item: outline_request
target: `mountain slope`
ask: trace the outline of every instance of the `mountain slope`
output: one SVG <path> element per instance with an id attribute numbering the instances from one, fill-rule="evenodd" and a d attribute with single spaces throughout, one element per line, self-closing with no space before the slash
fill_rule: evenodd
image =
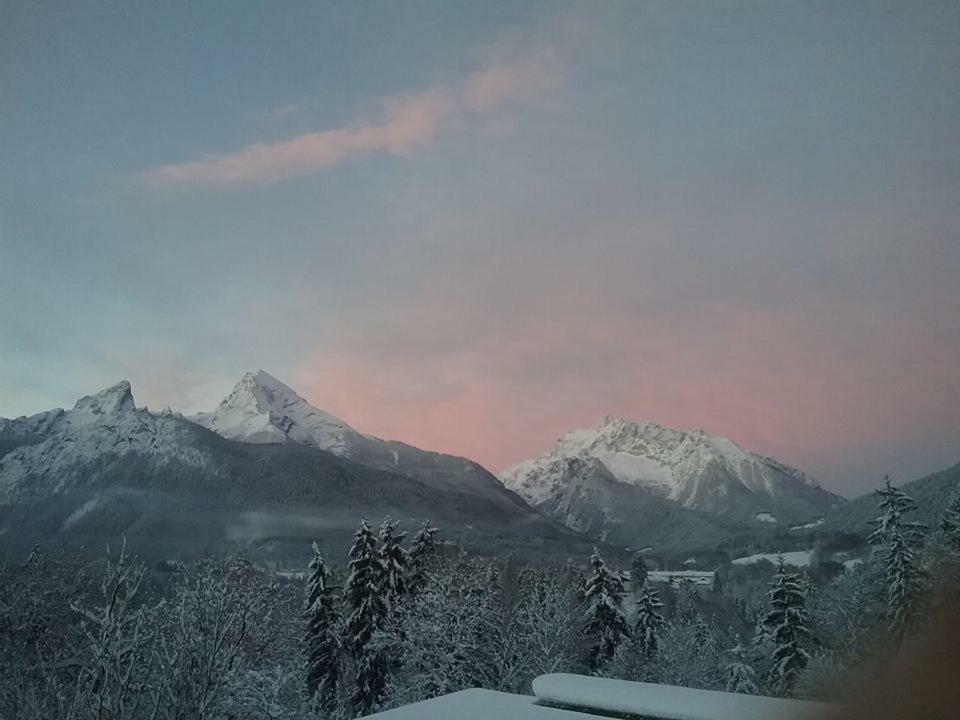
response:
<path id="1" fill-rule="evenodd" d="M 547 455 L 525 462 L 499 476 L 502 482 L 534 506 L 550 513 L 572 528 L 581 527 L 585 517 L 606 518 L 602 524 L 607 532 L 616 526 L 628 532 L 631 526 L 641 527 L 640 509 L 656 506 L 698 512 L 698 525 L 721 519 L 726 523 L 792 523 L 818 515 L 846 501 L 826 491 L 806 475 L 775 460 L 750 453 L 729 440 L 694 431 L 675 430 L 652 423 L 638 423 L 610 416 L 599 427 L 573 431 L 564 436 Z M 576 497 L 576 513 L 571 508 L 570 499 Z M 600 493 L 598 483 L 607 488 Z M 595 520 L 590 525 L 598 532 Z"/>
<path id="2" fill-rule="evenodd" d="M 464 458 L 423 450 L 401 442 L 384 440 L 362 434 L 343 421 L 313 406 L 289 387 L 267 373 L 262 370 L 245 374 L 230 393 L 213 412 L 194 415 L 187 418 L 227 438 L 249 443 L 296 443 L 325 450 L 367 466 L 414 478 L 439 489 L 463 492 L 494 501 L 523 506 L 524 502 L 511 491 L 505 489 L 498 479 L 476 463 Z"/>
<path id="3" fill-rule="evenodd" d="M 193 556 L 245 547 L 272 558 L 303 553 L 313 538 L 339 551 L 345 548 L 361 514 L 376 520 L 389 513 L 409 527 L 426 518 L 443 527 L 444 534 L 480 551 L 514 550 L 523 554 L 564 556 L 568 552 L 588 552 L 582 538 L 545 517 L 505 490 L 497 497 L 439 488 L 406 476 L 370 468 L 323 450 L 298 443 L 243 443 L 231 441 L 171 413 L 156 414 L 134 406 L 129 383 L 121 383 L 78 402 L 74 409 L 0 422 L 0 434 L 8 451 L 0 459 L 0 545 L 7 551 L 22 549 L 35 540 L 101 551 L 105 543 L 116 543 L 125 537 L 132 550 L 145 557 Z"/>
<path id="4" fill-rule="evenodd" d="M 938 527 L 943 511 L 954 498 L 960 496 L 960 463 L 946 469 L 901 485 L 902 489 L 917 502 L 917 510 L 910 515 L 910 520 L 922 522 L 931 528 Z M 866 536 L 872 531 L 871 522 L 879 516 L 879 497 L 872 492 L 856 498 L 842 507 L 836 509 L 826 515 L 818 530 L 846 532 Z"/>
<path id="5" fill-rule="evenodd" d="M 601 461 L 589 456 L 554 459 L 547 470 L 557 486 L 537 503 L 537 508 L 549 515 L 563 520 L 568 527 L 613 545 L 637 549 L 650 546 L 658 555 L 668 555 L 679 552 L 711 551 L 736 536 L 742 528 L 736 523 L 683 507 L 658 495 L 645 487 L 626 484 L 617 479 Z"/>

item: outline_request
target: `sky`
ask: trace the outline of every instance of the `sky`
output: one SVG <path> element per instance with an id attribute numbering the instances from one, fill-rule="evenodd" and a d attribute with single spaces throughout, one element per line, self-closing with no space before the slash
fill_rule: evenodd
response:
<path id="1" fill-rule="evenodd" d="M 598 423 L 608 414 L 709 431 L 801 468 L 844 495 L 876 488 L 884 472 L 903 482 L 960 461 L 960 5 L 954 2 L 826 1 L 438 2 L 59 2 L 11 0 L 0 4 L 0 417 L 59 407 L 121 379 L 131 380 L 137 404 L 189 412 L 212 409 L 245 371 L 262 368 L 364 432 L 470 457 L 497 471 L 544 452 L 566 431 Z"/>

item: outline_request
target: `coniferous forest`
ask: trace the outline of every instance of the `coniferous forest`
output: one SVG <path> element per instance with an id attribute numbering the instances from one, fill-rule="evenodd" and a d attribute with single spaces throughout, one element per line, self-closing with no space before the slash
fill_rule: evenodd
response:
<path id="1" fill-rule="evenodd" d="M 121 547 L 92 562 L 35 548 L 29 556 L 0 569 L 0 717 L 59 719 L 106 719 L 349 718 L 474 686 L 528 694 L 533 677 L 549 672 L 569 672 L 744 693 L 837 700 L 870 674 L 874 661 L 925 636 L 945 600 L 960 594 L 960 499 L 949 505 L 935 528 L 912 520 L 913 499 L 888 483 L 878 491 L 871 553 L 831 581 L 778 562 L 759 602 L 752 604 L 733 591 L 652 582 L 640 554 L 627 569 L 614 568 L 597 552 L 559 567 L 534 567 L 468 554 L 443 539 L 443 531 L 426 522 L 410 536 L 388 517 L 377 527 L 362 518 L 347 558 L 324 557 L 316 546 L 303 574 L 277 573 L 256 566 L 243 556 L 189 563 L 140 564 Z"/>

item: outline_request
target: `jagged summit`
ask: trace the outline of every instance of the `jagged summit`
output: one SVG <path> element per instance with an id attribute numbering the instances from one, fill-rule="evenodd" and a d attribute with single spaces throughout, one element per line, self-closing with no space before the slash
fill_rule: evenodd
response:
<path id="1" fill-rule="evenodd" d="M 123 380 L 96 393 L 79 399 L 74 406 L 74 410 L 103 414 L 131 411 L 135 409 L 131 386 L 128 380 Z"/>
<path id="2" fill-rule="evenodd" d="M 130 383 L 123 380 L 96 393 L 80 398 L 70 410 L 58 408 L 12 419 L 0 418 L 0 435 L 14 436 L 18 437 L 47 435 L 64 432 L 100 422 L 110 422 L 123 419 L 128 415 L 139 411 L 135 406 Z"/>
<path id="3" fill-rule="evenodd" d="M 565 470 L 561 477 L 557 471 L 570 458 L 589 458 L 599 461 L 616 481 L 650 491 L 685 508 L 746 520 L 761 514 L 785 520 L 806 518 L 825 511 L 843 500 L 821 488 L 819 484 L 802 472 L 773 459 L 749 452 L 727 438 L 709 435 L 702 430 L 684 430 L 667 427 L 654 422 L 637 422 L 609 415 L 598 426 L 570 431 L 560 438 L 554 448 L 542 457 L 524 462 L 499 476 L 502 482 L 536 506 L 551 503 L 569 481 L 570 473 Z"/>
<path id="4" fill-rule="evenodd" d="M 263 370 L 257 370 L 243 375 L 230 393 L 213 412 L 196 414 L 189 419 L 228 438 L 255 443 L 262 443 L 294 441 L 343 455 L 348 454 L 351 443 L 361 440 L 362 436 L 342 420 L 311 405 L 291 388 Z"/>

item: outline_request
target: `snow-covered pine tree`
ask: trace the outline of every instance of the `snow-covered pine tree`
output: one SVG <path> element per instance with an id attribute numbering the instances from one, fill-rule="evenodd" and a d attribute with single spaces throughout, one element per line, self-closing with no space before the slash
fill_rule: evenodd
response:
<path id="1" fill-rule="evenodd" d="M 337 614 L 334 592 L 326 566 L 317 546 L 313 544 L 314 555 L 308 567 L 306 608 L 307 626 L 306 639 L 307 653 L 307 687 L 309 696 L 316 696 L 321 709 L 328 711 L 333 708 L 336 697 L 336 689 L 339 673 L 339 641 L 336 628 Z"/>
<path id="2" fill-rule="evenodd" d="M 642 556 L 641 553 L 637 553 L 634 557 L 631 564 L 630 585 L 635 602 L 639 601 L 640 595 L 645 586 L 648 575 L 648 569 Z"/>
<path id="3" fill-rule="evenodd" d="M 799 576 L 787 572 L 782 556 L 778 560 L 778 565 L 768 596 L 768 611 L 760 623 L 765 627 L 773 646 L 772 657 L 773 665 L 770 672 L 770 683 L 775 692 L 787 695 L 791 691 L 798 675 L 808 664 L 810 657 L 807 647 L 815 642 L 804 605 L 805 600 Z"/>
<path id="4" fill-rule="evenodd" d="M 945 511 L 941 520 L 941 527 L 947 551 L 956 558 L 960 558 L 960 496 L 957 496 L 949 505 Z"/>
<path id="5" fill-rule="evenodd" d="M 885 487 L 876 492 L 882 498 L 879 507 L 883 514 L 873 523 L 877 526 L 869 538 L 869 542 L 875 546 L 883 566 L 887 590 L 886 614 L 888 630 L 894 643 L 902 641 L 915 618 L 919 593 L 922 585 L 923 575 L 914 551 L 925 528 L 922 524 L 905 520 L 904 515 L 915 508 L 915 501 L 899 488 L 892 486 L 889 476 L 885 476 Z"/>
<path id="6" fill-rule="evenodd" d="M 485 573 L 485 584 L 489 592 L 499 596 L 503 591 L 503 583 L 500 570 L 495 563 L 489 563 Z"/>
<path id="7" fill-rule="evenodd" d="M 656 590 L 648 585 L 644 585 L 639 592 L 636 607 L 636 614 L 633 633 L 635 641 L 641 654 L 646 658 L 650 658 L 656 654 L 659 646 L 659 632 L 664 623 L 664 618 L 659 612 L 663 605 Z"/>
<path id="8" fill-rule="evenodd" d="M 732 655 L 732 660 L 727 666 L 728 677 L 726 691 L 735 693 L 755 694 L 759 692 L 756 682 L 756 670 L 746 662 L 746 650 L 740 642 L 738 637 L 736 646 L 728 651 Z"/>
<path id="9" fill-rule="evenodd" d="M 407 551 L 400 544 L 406 536 L 406 532 L 398 532 L 398 522 L 391 520 L 389 516 L 384 519 L 379 532 L 380 544 L 379 555 L 383 573 L 381 583 L 384 601 L 389 612 L 395 609 L 399 601 L 407 593 L 406 575 L 409 562 Z"/>
<path id="10" fill-rule="evenodd" d="M 705 644 L 711 640 L 713 634 L 710 626 L 706 621 L 703 615 L 699 611 L 693 623 L 694 637 L 697 642 L 702 645 Z"/>
<path id="11" fill-rule="evenodd" d="M 385 682 L 385 664 L 377 648 L 371 645 L 371 638 L 384 627 L 386 611 L 381 583 L 384 573 L 377 547 L 377 538 L 364 517 L 360 526 L 354 534 L 354 543 L 350 550 L 348 566 L 350 573 L 346 583 L 345 594 L 350 610 L 346 624 L 348 637 L 355 663 L 355 688 L 351 698 L 354 708 L 359 714 L 367 714 L 373 708 L 383 689 Z"/>
<path id="12" fill-rule="evenodd" d="M 416 593 L 426 581 L 426 573 L 430 564 L 436 561 L 440 554 L 439 529 L 432 526 L 429 521 L 424 521 L 414 536 L 408 554 L 408 565 L 410 571 L 408 589 L 410 593 Z"/>
<path id="13" fill-rule="evenodd" d="M 595 669 L 602 667 L 614 654 L 620 644 L 629 634 L 623 607 L 624 583 L 621 575 L 610 571 L 595 548 L 590 560 L 593 570 L 591 576 L 587 579 L 584 591 L 587 606 L 586 627 L 587 633 L 591 640 L 589 659 L 591 666 Z"/>

